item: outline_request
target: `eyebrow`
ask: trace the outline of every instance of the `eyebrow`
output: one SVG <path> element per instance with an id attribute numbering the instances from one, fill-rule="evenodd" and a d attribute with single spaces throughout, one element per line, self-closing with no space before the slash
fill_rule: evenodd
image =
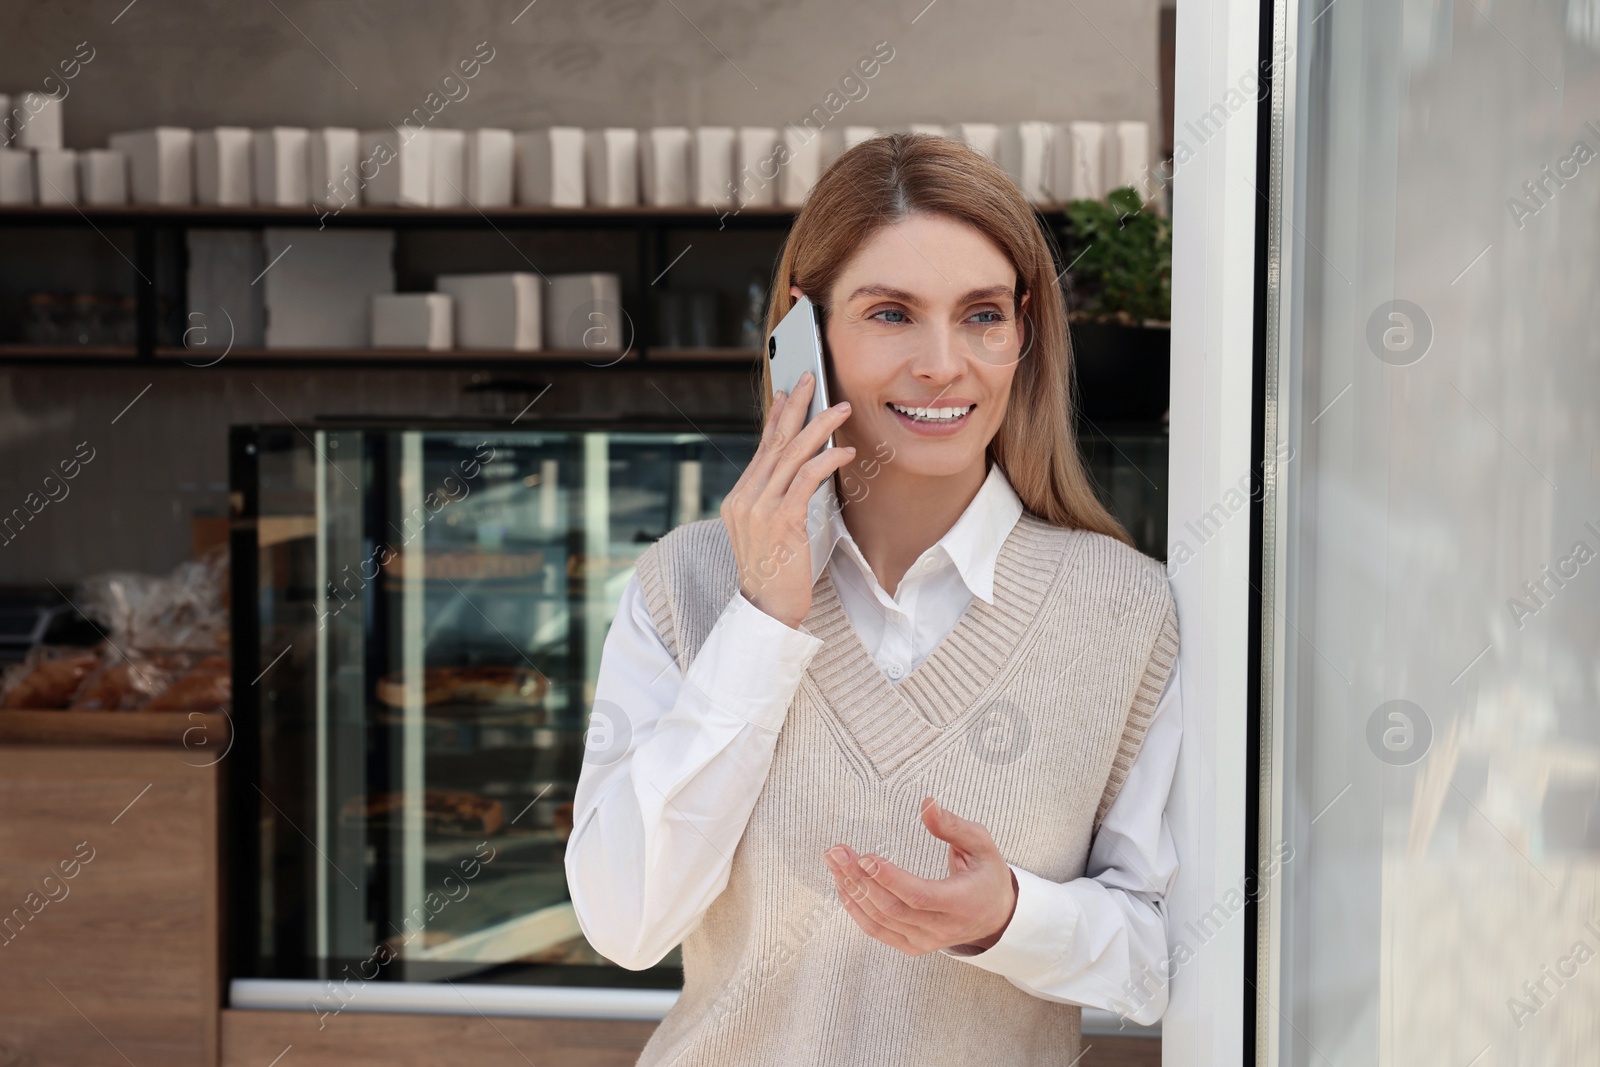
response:
<path id="1" fill-rule="evenodd" d="M 846 300 L 850 301 L 862 296 L 874 296 L 896 300 L 918 307 L 922 306 L 921 301 L 911 293 L 887 285 L 877 284 L 869 284 L 857 288 Z M 971 290 L 959 298 L 957 303 L 965 304 L 998 297 L 1015 296 L 1014 288 L 1010 286 L 1000 285 L 991 287 Z"/>

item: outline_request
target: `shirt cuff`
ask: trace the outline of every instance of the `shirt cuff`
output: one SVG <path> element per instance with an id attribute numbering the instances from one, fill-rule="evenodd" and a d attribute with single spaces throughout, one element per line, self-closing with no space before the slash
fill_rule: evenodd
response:
<path id="1" fill-rule="evenodd" d="M 790 703 L 810 663 L 824 642 L 804 628 L 792 628 L 761 610 L 736 591 L 689 667 L 685 681 L 700 690 L 712 703 L 749 723 L 775 732 L 781 728 Z"/>
<path id="2" fill-rule="evenodd" d="M 1025 980 L 1057 968 L 1069 949 L 1078 918 L 1077 909 L 1069 894 L 1059 893 L 1060 885 L 1013 865 L 1009 865 L 1017 880 L 1017 901 L 1010 923 L 994 945 L 982 951 L 941 949 L 942 953 L 1004 977 Z"/>

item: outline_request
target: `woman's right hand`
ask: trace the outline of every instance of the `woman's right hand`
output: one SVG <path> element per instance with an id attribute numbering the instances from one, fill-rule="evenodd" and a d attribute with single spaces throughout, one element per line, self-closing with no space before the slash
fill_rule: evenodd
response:
<path id="1" fill-rule="evenodd" d="M 800 377 L 792 396 L 777 391 L 755 456 L 719 508 L 738 564 L 741 594 L 757 608 L 796 629 L 809 612 L 813 585 L 806 514 L 811 497 L 823 481 L 854 458 L 854 447 L 834 447 L 812 456 L 850 415 L 848 401 L 826 409 L 807 425 L 804 421 L 815 385 L 810 371 Z"/>

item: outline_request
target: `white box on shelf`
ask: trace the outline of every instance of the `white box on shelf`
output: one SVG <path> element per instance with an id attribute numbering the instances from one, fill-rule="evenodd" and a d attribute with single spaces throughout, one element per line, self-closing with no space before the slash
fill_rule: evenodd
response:
<path id="1" fill-rule="evenodd" d="M 547 127 L 519 132 L 514 136 L 517 203 L 526 205 L 568 207 L 583 207 L 586 199 L 586 132 L 580 127 Z"/>
<path id="2" fill-rule="evenodd" d="M 1106 192 L 1125 187 L 1134 187 L 1144 199 L 1152 196 L 1153 186 L 1149 168 L 1149 128 L 1147 123 L 1140 121 L 1121 121 L 1107 124 L 1104 159 Z"/>
<path id="3" fill-rule="evenodd" d="M 454 334 L 456 347 L 464 349 L 539 350 L 541 346 L 541 281 L 537 274 L 529 272 L 439 275 L 435 287 L 454 301 Z"/>
<path id="4" fill-rule="evenodd" d="M 365 348 L 370 340 L 370 299 L 374 294 L 394 291 L 393 251 L 396 237 L 393 230 L 321 230 L 309 228 L 268 228 L 263 231 L 265 265 L 260 284 L 265 285 L 265 341 L 267 348 Z"/>
<path id="5" fill-rule="evenodd" d="M 402 134 L 392 129 L 362 131 L 360 151 L 363 161 L 371 158 L 374 162 L 366 168 L 375 171 L 374 177 L 366 181 L 362 198 L 366 204 L 385 206 L 427 207 L 432 204 L 433 179 L 430 131 L 408 128 Z"/>
<path id="6" fill-rule="evenodd" d="M 0 205 L 22 205 L 35 203 L 33 154 L 26 149 L 0 148 Z"/>
<path id="7" fill-rule="evenodd" d="M 800 207 L 824 169 L 823 157 L 826 153 L 827 132 L 816 132 L 804 127 L 789 126 L 784 128 L 782 136 L 786 158 L 779 172 L 779 201 L 783 206 Z"/>
<path id="8" fill-rule="evenodd" d="M 827 169 L 840 155 L 864 141 L 880 136 L 882 131 L 878 127 L 860 126 L 846 126 L 841 128 L 832 128 L 824 131 L 823 155 L 821 162 L 823 171 Z"/>
<path id="9" fill-rule="evenodd" d="M 1000 154 L 1001 128 L 999 124 L 987 123 L 963 123 L 956 125 L 953 129 L 956 138 L 995 162 L 999 162 Z"/>
<path id="10" fill-rule="evenodd" d="M 736 135 L 733 127 L 696 127 L 690 140 L 689 163 L 691 190 L 691 202 L 699 207 L 730 208 L 736 205 L 734 178 L 736 154 Z"/>
<path id="11" fill-rule="evenodd" d="M 254 131 L 253 147 L 255 203 L 272 206 L 307 206 L 310 202 L 308 183 L 308 165 L 309 129 L 295 127 L 273 127 Z"/>
<path id="12" fill-rule="evenodd" d="M 34 151 L 35 173 L 35 190 L 37 202 L 42 205 L 73 205 L 81 202 L 77 170 L 77 151 L 69 149 L 43 149 Z"/>
<path id="13" fill-rule="evenodd" d="M 615 352 L 619 352 L 632 343 L 631 326 L 620 304 L 620 276 L 613 272 L 548 275 L 549 287 L 545 300 L 543 337 L 546 348 Z"/>
<path id="14" fill-rule="evenodd" d="M 735 182 L 738 202 L 741 207 L 756 206 L 773 206 L 776 202 L 777 182 L 779 165 L 777 157 L 779 134 L 775 127 L 739 127 Z"/>
<path id="15" fill-rule="evenodd" d="M 360 133 L 352 128 L 319 128 L 308 131 L 307 150 L 307 182 L 309 199 L 313 205 L 332 208 L 355 206 L 360 203 L 361 176 Z"/>
<path id="16" fill-rule="evenodd" d="M 586 131 L 586 154 L 587 200 L 592 207 L 630 207 L 639 204 L 638 172 L 639 164 L 638 130 L 626 127 L 609 127 Z"/>
<path id="17" fill-rule="evenodd" d="M 194 142 L 195 189 L 197 203 L 204 205 L 250 205 L 253 201 L 253 135 L 251 129 L 240 127 L 220 127 L 195 131 Z"/>
<path id="18" fill-rule="evenodd" d="M 12 101 L 12 107 L 5 112 L 15 147 L 45 150 L 58 150 L 64 147 L 62 120 L 64 96 L 59 98 L 48 94 L 36 92 L 23 92 Z"/>
<path id="19" fill-rule="evenodd" d="M 435 207 L 459 207 L 465 204 L 465 131 L 457 129 L 431 129 L 426 133 L 430 140 L 431 204 Z"/>
<path id="20" fill-rule="evenodd" d="M 187 285 L 187 313 L 183 346 L 192 353 L 188 361 L 203 363 L 219 357 L 234 348 L 258 348 L 264 344 L 265 296 L 263 285 L 253 284 L 266 266 L 262 233 L 258 230 L 219 230 L 193 227 L 186 231 L 188 258 Z"/>
<path id="21" fill-rule="evenodd" d="M 453 346 L 453 299 L 446 293 L 387 293 L 374 295 L 371 299 L 371 346 L 375 348 L 415 348 L 431 350 L 450 350 Z"/>
<path id="22" fill-rule="evenodd" d="M 464 192 L 470 202 L 480 208 L 497 208 L 509 206 L 512 202 L 514 165 L 514 139 L 510 130 L 485 128 L 467 132 L 464 151 L 465 155 Z"/>
<path id="23" fill-rule="evenodd" d="M 651 127 L 640 132 L 639 157 L 643 203 L 653 206 L 684 206 L 690 203 L 689 173 L 691 133 L 687 127 Z"/>
<path id="24" fill-rule="evenodd" d="M 1053 195 L 1050 185 L 1051 141 L 1051 126 L 1039 120 L 1005 124 L 1000 130 L 998 163 L 1012 179 L 1030 203 L 1046 203 L 1052 201 Z"/>
<path id="25" fill-rule="evenodd" d="M 1056 125 L 1052 132 L 1052 200 L 1063 204 L 1080 199 L 1100 200 L 1107 192 L 1104 186 L 1104 147 L 1105 131 L 1102 123 L 1090 121 L 1075 121 Z"/>
<path id="26" fill-rule="evenodd" d="M 79 152 L 80 181 L 80 195 L 83 203 L 92 206 L 106 206 L 125 205 L 128 201 L 128 166 L 126 156 L 121 152 L 108 149 L 88 149 Z"/>
<path id="27" fill-rule="evenodd" d="M 185 206 L 193 203 L 193 131 L 187 128 L 173 127 L 159 127 L 113 134 L 108 139 L 108 147 L 124 154 L 128 161 L 130 198 L 133 203 L 172 206 Z"/>
<path id="28" fill-rule="evenodd" d="M 903 132 L 918 134 L 926 134 L 935 136 L 948 137 L 952 134 L 948 125 L 932 123 L 914 123 L 903 124 L 900 128 Z"/>

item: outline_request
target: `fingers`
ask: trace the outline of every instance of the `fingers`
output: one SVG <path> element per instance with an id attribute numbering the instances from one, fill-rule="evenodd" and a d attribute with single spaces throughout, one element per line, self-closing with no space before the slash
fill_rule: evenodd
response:
<path id="1" fill-rule="evenodd" d="M 908 935 L 924 930 L 942 916 L 944 910 L 936 905 L 934 888 L 924 880 L 876 856 L 863 856 L 835 865 L 831 855 L 824 854 L 833 871 L 838 890 L 875 922 L 889 929 Z M 871 874 L 867 873 L 865 866 L 875 868 Z"/>
<path id="2" fill-rule="evenodd" d="M 826 409 L 808 424 L 805 420 L 816 384 L 807 371 L 792 394 L 784 397 L 782 409 L 771 418 L 753 466 L 757 472 L 759 492 L 781 497 L 787 494 L 798 468 L 820 448 L 828 437 L 849 417 L 849 406 L 847 402 Z"/>

